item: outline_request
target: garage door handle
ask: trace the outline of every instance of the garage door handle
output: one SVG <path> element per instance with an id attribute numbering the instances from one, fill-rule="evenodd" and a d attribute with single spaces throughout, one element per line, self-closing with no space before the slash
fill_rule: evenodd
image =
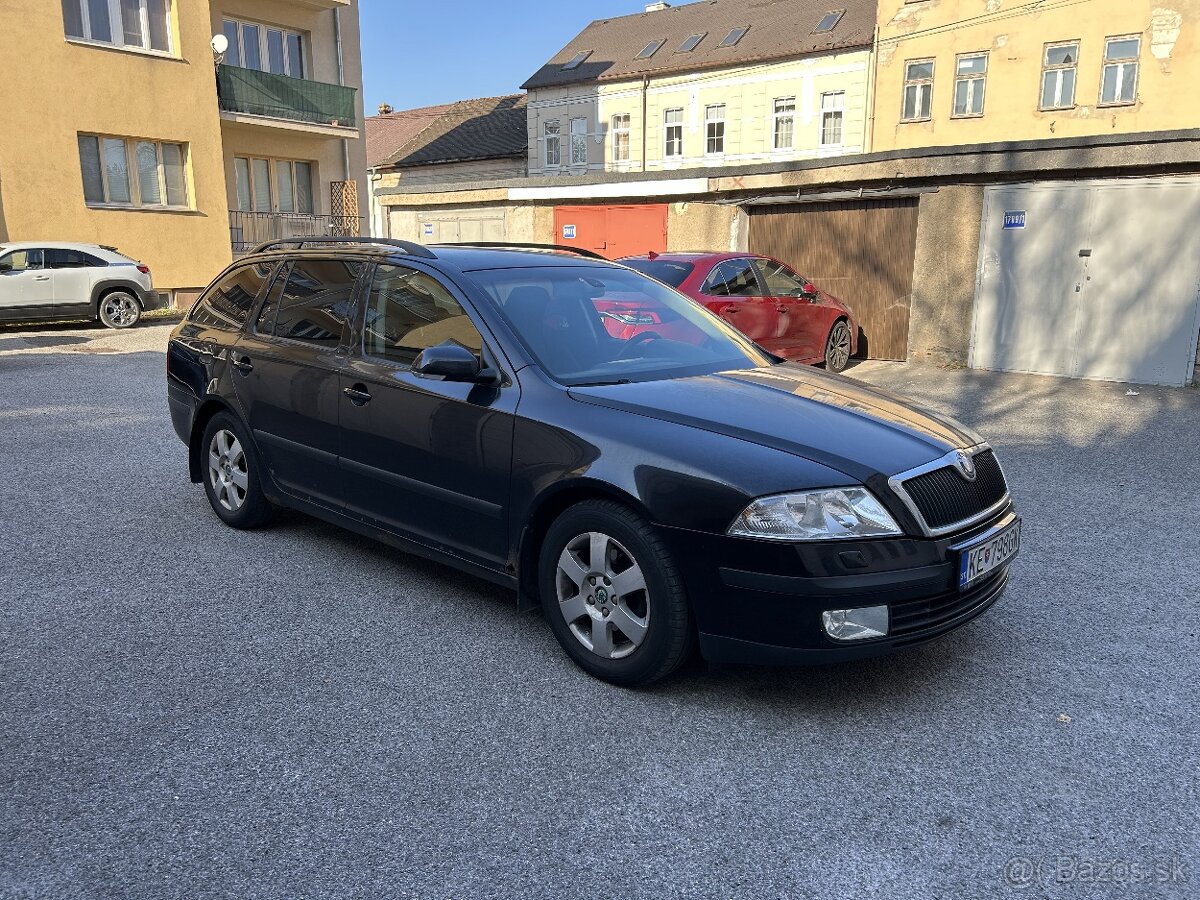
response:
<path id="1" fill-rule="evenodd" d="M 243 375 L 247 375 L 253 371 L 253 365 L 251 361 L 248 357 L 243 356 L 239 359 L 235 360 L 232 364 L 235 368 L 239 370 Z"/>
<path id="2" fill-rule="evenodd" d="M 364 385 L 358 384 L 351 387 L 344 388 L 343 393 L 357 406 L 363 406 L 372 399 L 370 394 Z"/>

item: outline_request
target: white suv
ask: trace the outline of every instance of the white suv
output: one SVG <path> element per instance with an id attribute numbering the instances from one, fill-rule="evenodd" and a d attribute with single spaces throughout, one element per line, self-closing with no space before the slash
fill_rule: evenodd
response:
<path id="1" fill-rule="evenodd" d="M 159 295 L 154 291 L 149 268 L 109 248 L 90 244 L 38 242 L 0 243 L 0 322 L 74 318 L 98 319 L 109 328 L 127 328 L 136 324 L 144 311 L 161 306 Z"/>

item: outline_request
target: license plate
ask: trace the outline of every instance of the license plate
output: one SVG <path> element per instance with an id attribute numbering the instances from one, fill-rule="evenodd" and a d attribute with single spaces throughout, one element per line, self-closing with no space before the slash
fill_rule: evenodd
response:
<path id="1" fill-rule="evenodd" d="M 976 544 L 962 549 L 960 557 L 959 585 L 961 589 L 966 589 L 980 579 L 1012 560 L 1019 552 L 1021 520 L 1017 520 L 998 534 L 988 537 Z"/>

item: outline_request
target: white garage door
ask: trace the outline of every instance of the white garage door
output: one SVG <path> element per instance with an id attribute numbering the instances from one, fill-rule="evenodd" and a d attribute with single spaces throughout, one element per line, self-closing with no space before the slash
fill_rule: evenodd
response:
<path id="1" fill-rule="evenodd" d="M 419 241 L 426 244 L 492 241 L 500 242 L 506 239 L 504 213 L 482 213 L 474 211 L 432 211 L 423 215 L 418 224 L 416 234 L 404 234 L 405 227 L 399 214 L 393 214 L 391 236 Z"/>
<path id="2" fill-rule="evenodd" d="M 979 368 L 1151 384 L 1182 385 L 1192 380 L 1197 341 L 1200 277 L 1200 179 L 1168 179 L 1065 183 L 988 188 L 985 204 L 970 364 Z"/>

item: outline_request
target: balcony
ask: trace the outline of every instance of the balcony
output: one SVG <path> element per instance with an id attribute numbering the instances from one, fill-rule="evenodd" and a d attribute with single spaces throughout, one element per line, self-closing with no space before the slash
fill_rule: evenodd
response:
<path id="1" fill-rule="evenodd" d="M 294 238 L 329 237 L 356 237 L 362 234 L 363 218 L 354 216 L 327 216 L 293 213 L 274 213 L 235 211 L 230 211 L 230 235 L 233 253 L 248 253 L 259 244 L 267 241 Z"/>
<path id="2" fill-rule="evenodd" d="M 219 103 L 223 117 L 241 121 L 243 116 L 254 119 L 269 119 L 288 127 L 327 132 L 340 137 L 357 130 L 354 88 L 279 75 L 223 64 L 218 68 L 217 79 Z"/>

